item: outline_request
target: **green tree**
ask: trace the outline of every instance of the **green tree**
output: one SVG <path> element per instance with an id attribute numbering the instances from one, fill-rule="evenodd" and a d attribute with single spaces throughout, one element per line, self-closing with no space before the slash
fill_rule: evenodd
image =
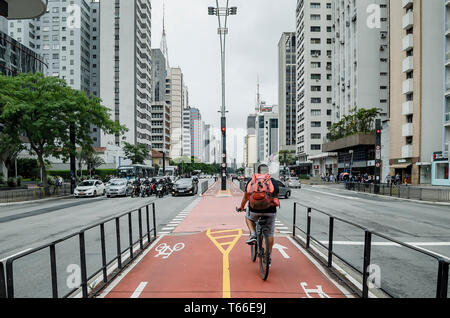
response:
<path id="1" fill-rule="evenodd" d="M 149 149 L 144 145 L 140 144 L 136 145 L 133 145 L 127 142 L 124 142 L 123 150 L 125 153 L 126 159 L 131 160 L 133 165 L 134 164 L 144 164 L 144 161 L 149 157 L 150 153 Z"/>
<path id="2" fill-rule="evenodd" d="M 281 150 L 279 153 L 279 157 L 280 165 L 288 165 L 295 164 L 296 160 L 295 151 L 293 151 Z M 285 159 L 286 156 L 286 161 Z"/>
<path id="3" fill-rule="evenodd" d="M 65 81 L 54 77 L 46 77 L 41 73 L 34 74 L 20 74 L 15 77 L 0 76 L 0 123 L 6 126 L 9 135 L 16 139 L 23 135 L 30 146 L 30 153 L 37 156 L 39 164 L 42 169 L 42 177 L 45 190 L 48 194 L 47 168 L 44 160 L 49 157 L 59 158 L 67 162 L 70 156 L 76 154 L 76 145 L 85 148 L 93 147 L 90 135 L 91 124 L 101 129 L 107 134 L 123 134 L 127 128 L 110 119 L 109 109 L 101 104 L 101 100 L 94 96 L 88 97 L 85 92 L 75 90 L 68 86 Z M 70 142 L 70 129 L 75 134 L 75 145 Z"/>
<path id="4" fill-rule="evenodd" d="M 92 178 L 92 176 L 96 169 L 105 164 L 105 161 L 99 156 L 94 153 L 91 153 L 89 157 L 87 158 L 86 163 L 88 167 L 89 175 L 90 173 L 90 178 Z"/>

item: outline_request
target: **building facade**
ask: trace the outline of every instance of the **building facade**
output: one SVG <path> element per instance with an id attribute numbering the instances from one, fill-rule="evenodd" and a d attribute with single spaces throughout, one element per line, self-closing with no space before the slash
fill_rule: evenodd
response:
<path id="1" fill-rule="evenodd" d="M 128 143 L 146 145 L 150 150 L 152 145 L 151 136 L 152 73 L 151 30 L 151 4 L 149 0 L 135 0 L 129 1 L 116 0 L 112 1 L 100 1 L 100 95 L 103 103 L 110 108 L 115 120 L 129 129 L 125 136 Z M 120 135 L 109 136 L 101 133 L 101 146 L 116 145 L 121 147 L 122 139 Z"/>
<path id="2" fill-rule="evenodd" d="M 280 150 L 292 151 L 296 151 L 296 67 L 296 37 L 294 32 L 284 32 L 278 44 L 278 62 L 279 80 L 278 84 L 279 90 L 278 94 L 279 100 L 279 131 L 280 141 L 279 139 Z"/>
<path id="3" fill-rule="evenodd" d="M 170 109 L 170 105 L 166 100 L 166 79 L 168 74 L 168 70 L 166 67 L 166 61 L 164 55 L 160 49 L 152 49 L 152 64 L 153 62 L 152 71 L 152 101 L 152 148 L 157 151 L 162 151 L 169 155 L 170 153 L 170 117 L 171 113 Z"/>
<path id="4" fill-rule="evenodd" d="M 276 155 L 279 151 L 279 124 L 278 126 L 279 119 L 278 106 L 272 106 L 269 111 L 261 112 L 256 115 L 256 129 L 257 151 L 257 163 L 265 163 L 269 162 L 271 156 Z"/>
<path id="5" fill-rule="evenodd" d="M 450 7 L 448 1 L 440 2 L 444 9 L 444 21 L 443 25 L 444 29 L 444 39 L 445 55 L 444 60 L 445 68 L 444 78 L 445 82 L 444 95 L 442 122 L 443 123 L 442 134 L 441 159 L 433 161 L 432 168 L 432 185 L 450 186 L 450 179 L 449 172 L 450 162 L 448 154 L 450 150 Z"/>
<path id="6" fill-rule="evenodd" d="M 183 73 L 180 68 L 170 68 L 168 74 L 166 81 L 166 100 L 170 106 L 171 112 L 170 116 L 171 120 L 171 135 L 170 139 L 171 141 L 170 158 L 175 159 L 183 156 L 183 120 L 184 102 L 185 98 L 183 97 L 184 93 Z"/>
<path id="7" fill-rule="evenodd" d="M 182 146 L 182 156 L 190 159 L 192 155 L 192 144 L 191 125 L 191 111 L 190 107 L 188 107 L 183 110 L 183 125 Z"/>
<path id="8" fill-rule="evenodd" d="M 417 184 L 432 184 L 432 171 L 433 153 L 442 149 L 443 132 L 441 123 L 443 118 L 443 106 L 444 60 L 444 26 L 443 3 L 439 0 L 424 1 L 420 0 L 398 1 L 391 0 L 390 5 L 390 32 L 391 54 L 390 77 L 391 86 L 390 100 L 390 175 L 399 174 L 403 180 L 407 177 L 408 183 Z"/>
<path id="9" fill-rule="evenodd" d="M 204 123 L 203 123 L 201 114 L 199 109 L 192 107 L 190 110 L 190 126 L 191 148 L 191 156 L 193 156 L 200 161 L 204 160 L 203 159 L 203 134 L 204 126 L 203 128 Z"/>
<path id="10" fill-rule="evenodd" d="M 305 174 L 311 174 L 313 169 L 311 157 L 322 155 L 322 145 L 328 129 L 331 125 L 333 113 L 332 104 L 332 41 L 334 37 L 332 30 L 332 1 L 324 0 L 319 1 L 307 0 L 298 0 L 297 5 L 296 16 L 297 20 L 296 39 L 297 44 L 296 59 L 297 68 L 296 81 L 296 120 L 297 124 L 296 139 L 296 152 L 299 158 L 300 171 Z"/>

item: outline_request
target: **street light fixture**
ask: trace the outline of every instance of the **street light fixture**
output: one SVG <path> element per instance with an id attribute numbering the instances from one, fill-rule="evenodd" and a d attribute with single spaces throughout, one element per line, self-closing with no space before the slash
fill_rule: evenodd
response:
<path id="1" fill-rule="evenodd" d="M 219 0 L 216 0 L 216 7 L 208 7 L 208 14 L 217 16 L 219 25 L 218 32 L 220 37 L 221 55 L 222 83 L 222 97 L 221 118 L 222 146 L 222 159 L 223 159 L 221 168 L 222 172 L 221 175 L 222 183 L 221 188 L 223 191 L 226 190 L 226 175 L 227 167 L 226 144 L 226 113 L 227 113 L 225 105 L 225 50 L 226 36 L 228 32 L 227 24 L 229 15 L 237 15 L 237 7 L 229 7 L 229 0 L 226 1 L 226 6 L 222 7 L 219 6 Z"/>

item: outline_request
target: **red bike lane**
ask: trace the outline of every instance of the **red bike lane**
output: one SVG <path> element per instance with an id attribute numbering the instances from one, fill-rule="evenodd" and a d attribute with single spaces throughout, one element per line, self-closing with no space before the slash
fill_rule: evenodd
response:
<path id="1" fill-rule="evenodd" d="M 146 253 L 141 260 L 112 283 L 100 297 L 113 298 L 268 298 L 334 298 L 353 297 L 351 293 L 327 277 L 323 268 L 319 269 L 287 236 L 276 234 L 271 266 L 268 278 L 265 282 L 260 278 L 258 259 L 254 264 L 250 258 L 250 248 L 245 242 L 248 236 L 243 213 L 235 213 L 235 207 L 240 204 L 242 193 L 234 184 L 229 183 L 229 192 L 220 192 L 217 182 L 204 196 L 172 234 L 160 237 Z"/>

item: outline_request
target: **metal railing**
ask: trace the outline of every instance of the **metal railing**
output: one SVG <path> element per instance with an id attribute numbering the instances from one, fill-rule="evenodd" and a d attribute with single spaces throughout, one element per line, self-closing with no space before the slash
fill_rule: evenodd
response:
<path id="1" fill-rule="evenodd" d="M 71 194 L 71 189 L 70 184 L 64 184 L 60 187 L 50 186 L 49 190 L 49 194 L 46 194 L 44 188 L 40 187 L 38 188 L 30 189 L 12 190 L 0 191 L 0 203 L 9 203 L 25 201 L 37 200 L 45 198 L 64 196 Z"/>
<path id="2" fill-rule="evenodd" d="M 376 236 L 409 249 L 428 256 L 434 259 L 438 262 L 438 268 L 436 292 L 436 298 L 447 298 L 448 288 L 448 276 L 450 260 L 425 250 L 420 249 L 415 246 L 402 242 L 371 230 L 357 224 L 332 215 L 329 213 L 312 208 L 294 201 L 293 218 L 293 237 L 297 242 L 301 243 L 296 234 L 297 229 L 306 235 L 306 241 L 305 245 L 306 249 L 310 249 L 311 239 L 328 251 L 327 260 L 327 267 L 333 268 L 333 255 L 362 275 L 362 298 L 368 298 L 369 294 L 369 285 L 368 281 L 369 275 L 369 267 L 371 263 L 372 237 Z M 343 257 L 337 255 L 333 249 L 335 221 L 339 221 L 357 228 L 364 231 L 364 251 L 362 272 Z M 328 246 L 322 243 L 311 235 L 311 229 L 312 215 L 313 211 L 329 217 Z M 297 226 L 297 205 L 306 208 L 307 214 L 306 232 Z M 388 292 L 380 287 L 382 291 L 389 295 Z"/>
<path id="3" fill-rule="evenodd" d="M 450 189 L 440 189 L 414 186 L 412 185 L 378 184 L 368 183 L 357 183 L 349 182 L 345 184 L 345 188 L 349 190 L 394 197 L 409 199 L 413 199 L 422 201 L 443 202 L 450 202 Z"/>
<path id="4" fill-rule="evenodd" d="M 82 298 L 88 298 L 97 293 L 101 290 L 119 274 L 123 268 L 136 258 L 140 254 L 156 239 L 156 230 L 155 203 L 153 202 L 142 207 L 122 214 L 97 224 L 88 227 L 80 231 L 48 244 L 33 249 L 12 257 L 6 260 L 6 282 L 2 263 L 0 263 L 0 297 L 15 298 L 14 273 L 14 263 L 18 260 L 48 249 L 50 260 L 51 286 L 52 298 L 59 298 L 58 287 L 58 281 L 56 256 L 56 248 L 58 244 L 65 242 L 72 238 L 78 238 L 81 276 L 80 285 L 72 289 L 61 298 L 66 298 L 72 296 L 81 290 Z M 85 233 L 89 230 L 98 228 L 100 234 L 102 266 L 89 276 L 87 275 L 86 248 L 86 238 Z M 115 221 L 116 255 L 111 261 L 107 262 L 106 253 L 105 224 L 112 221 Z M 122 250 L 121 243 L 120 218 L 128 215 L 128 237 L 129 245 Z M 138 240 L 133 241 L 133 232 L 132 219 L 132 214 L 137 212 L 138 218 L 138 230 L 139 236 Z M 102 283 L 96 286 L 88 286 L 91 282 L 97 276 L 102 277 Z M 108 275 L 108 268 L 117 260 L 117 269 Z M 143 231 L 143 224 L 142 219 L 143 210 L 145 210 L 146 225 L 145 234 Z M 152 213 L 153 227 L 150 229 L 150 207 L 152 207 Z M 134 250 L 134 246 L 139 244 L 138 250 Z M 129 250 L 129 257 L 122 258 L 124 254 L 127 255 Z M 89 293 L 88 287 L 92 290 Z"/>
<path id="5" fill-rule="evenodd" d="M 201 184 L 201 194 L 203 194 L 208 190 L 209 186 L 209 181 L 203 181 Z"/>

